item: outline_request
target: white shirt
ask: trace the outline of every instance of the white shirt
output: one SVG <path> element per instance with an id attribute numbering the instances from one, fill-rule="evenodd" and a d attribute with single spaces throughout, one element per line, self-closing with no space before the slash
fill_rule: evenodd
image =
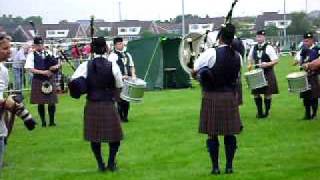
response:
<path id="1" fill-rule="evenodd" d="M 206 66 L 209 68 L 212 68 L 214 65 L 216 61 L 216 49 L 214 48 L 210 48 L 208 49 L 204 52 L 195 60 L 194 65 L 194 70 L 197 71 Z"/>
<path id="2" fill-rule="evenodd" d="M 279 59 L 277 54 L 275 50 L 271 45 L 267 45 L 266 49 L 266 53 L 269 57 L 271 61 L 274 61 Z M 255 46 L 252 46 L 249 53 L 248 58 L 249 61 L 254 61 L 253 53 L 254 49 Z M 262 47 L 265 43 L 262 43 L 264 44 L 261 44 Z"/>
<path id="3" fill-rule="evenodd" d="M 6 89 L 7 89 L 9 81 L 9 77 L 8 70 L 3 64 L 4 63 L 0 63 L 0 99 L 3 99 L 3 94 Z M 0 137 L 6 137 L 8 133 L 8 131 L 4 121 L 1 117 L 0 120 Z"/>
<path id="4" fill-rule="evenodd" d="M 118 55 L 114 52 L 113 52 L 109 55 L 108 60 L 112 62 L 116 62 L 118 59 Z M 128 58 L 129 62 L 129 66 L 131 67 L 134 67 L 134 63 L 131 55 L 129 54 L 131 53 L 126 52 L 127 56 L 128 54 L 129 60 Z M 126 63 L 125 61 L 124 63 L 125 59 L 124 57 L 122 60 L 125 65 Z"/>
<path id="5" fill-rule="evenodd" d="M 115 85 L 117 88 L 121 88 L 123 86 L 122 75 L 120 69 L 116 63 L 114 62 L 112 62 L 112 72 L 115 79 Z M 87 67 L 88 61 L 86 61 L 79 65 L 79 66 L 74 73 L 71 78 L 72 79 L 74 79 L 83 76 L 81 77 L 87 78 Z M 104 56 L 103 56 L 103 57 L 107 58 Z"/>
<path id="6" fill-rule="evenodd" d="M 216 61 L 216 49 L 214 48 L 209 48 L 198 57 L 195 61 L 194 66 L 194 70 L 197 71 L 206 66 L 209 68 L 211 68 L 215 65 Z M 240 58 L 241 64 L 242 66 L 242 58 L 240 54 L 236 52 L 239 56 Z M 224 47 L 228 45 L 220 45 L 218 48 Z"/>
<path id="7" fill-rule="evenodd" d="M 27 69 L 33 69 L 34 67 L 34 52 L 32 51 L 30 52 L 29 52 L 27 56 L 26 61 L 24 68 Z"/>
<path id="8" fill-rule="evenodd" d="M 24 61 L 26 60 L 25 51 L 23 48 L 20 48 L 17 52 L 13 59 L 14 64 L 13 65 L 14 68 L 22 68 L 24 65 Z"/>

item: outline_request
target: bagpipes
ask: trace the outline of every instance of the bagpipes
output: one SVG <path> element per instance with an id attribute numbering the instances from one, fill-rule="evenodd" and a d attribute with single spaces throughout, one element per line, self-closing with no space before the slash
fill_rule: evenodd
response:
<path id="1" fill-rule="evenodd" d="M 220 35 L 221 31 L 221 30 L 218 32 L 214 31 L 208 30 L 204 34 L 198 33 L 190 33 L 184 37 L 182 39 L 179 51 L 179 57 L 180 63 L 182 67 L 187 73 L 192 75 L 194 77 L 195 75 L 193 71 L 194 62 L 196 58 L 208 48 L 216 47 L 217 41 Z M 231 23 L 233 10 L 238 0 L 234 0 L 222 26 L 222 28 L 226 26 L 226 24 Z"/>
<path id="2" fill-rule="evenodd" d="M 49 70 L 53 73 L 55 73 L 59 70 L 58 69 L 54 67 L 59 64 L 57 62 L 54 58 L 54 57 L 47 52 L 45 50 L 44 55 L 45 53 L 45 59 L 47 64 L 49 65 L 48 70 Z M 43 81 L 41 86 L 41 90 L 43 94 L 50 94 L 52 93 L 54 88 L 53 87 L 52 82 L 51 84 L 50 80 L 47 80 Z M 33 21 L 29 21 L 29 22 L 32 27 L 34 31 L 35 37 L 41 38 L 42 37 L 38 36 L 38 32 Z"/>
<path id="3" fill-rule="evenodd" d="M 221 25 L 221 28 L 217 35 L 216 39 L 216 43 L 220 37 L 224 35 L 223 34 L 230 35 L 231 42 L 230 47 L 232 47 L 233 50 L 238 51 L 241 55 L 244 54 L 244 47 L 240 39 L 234 39 L 235 26 L 231 25 L 232 20 L 232 16 L 234 8 L 238 0 L 234 0 L 228 13 L 225 19 L 224 24 Z M 210 87 L 210 85 L 214 80 L 214 78 L 210 69 L 206 66 L 199 69 L 197 72 L 193 72 L 192 75 L 195 79 L 198 79 L 203 88 Z M 208 32 L 207 30 L 206 35 L 204 41 L 205 43 L 207 40 Z"/>
<path id="4" fill-rule="evenodd" d="M 31 131 L 35 128 L 36 124 L 36 123 L 29 111 L 25 107 L 17 95 L 9 95 L 8 97 L 0 101 L 0 107 L 1 115 L 5 122 L 5 123 L 8 130 L 7 140 L 10 135 L 12 131 L 14 123 L 15 117 L 16 116 L 20 117 L 23 121 L 26 128 Z"/>

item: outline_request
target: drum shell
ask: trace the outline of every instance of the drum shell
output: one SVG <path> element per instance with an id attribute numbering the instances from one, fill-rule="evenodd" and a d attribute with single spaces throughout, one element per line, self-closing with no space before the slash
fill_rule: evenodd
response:
<path id="1" fill-rule="evenodd" d="M 267 86 L 268 84 L 265 77 L 264 73 L 262 69 L 257 69 L 253 71 L 250 71 L 244 74 L 248 87 L 252 90 Z"/>
<path id="2" fill-rule="evenodd" d="M 139 79 L 138 79 L 135 81 L 134 81 L 130 79 L 128 80 L 124 80 L 124 86 L 120 95 L 121 99 L 125 100 L 129 102 L 141 102 L 143 98 L 145 89 L 146 89 L 146 84 L 143 80 Z M 140 83 L 137 83 L 138 82 Z"/>
<path id="3" fill-rule="evenodd" d="M 307 73 L 300 73 L 295 77 L 293 77 L 291 76 L 295 73 L 292 73 L 287 76 L 288 84 L 288 88 L 289 92 L 293 93 L 297 93 L 306 92 L 304 91 L 310 90 L 310 88 L 307 77 Z"/>

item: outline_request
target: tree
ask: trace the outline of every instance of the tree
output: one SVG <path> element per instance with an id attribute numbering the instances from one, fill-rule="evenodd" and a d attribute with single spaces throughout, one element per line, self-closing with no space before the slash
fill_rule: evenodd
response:
<path id="1" fill-rule="evenodd" d="M 312 31 L 313 30 L 311 24 L 311 23 L 307 16 L 308 15 L 303 12 L 294 12 L 296 13 L 292 13 L 291 16 L 292 23 L 291 24 L 288 28 L 288 34 L 295 35 L 299 35 L 303 34 L 308 31 Z"/>
<path id="2" fill-rule="evenodd" d="M 185 13 L 184 18 L 187 19 L 200 18 L 198 15 L 186 14 Z M 181 23 L 182 21 L 182 15 L 177 15 L 179 16 L 175 16 L 177 17 L 173 19 L 173 22 L 176 23 Z"/>
<path id="3" fill-rule="evenodd" d="M 278 35 L 278 31 L 279 31 L 277 27 L 275 26 L 267 26 L 265 29 L 267 35 L 270 36 L 277 36 Z"/>
<path id="4" fill-rule="evenodd" d="M 142 31 L 140 35 L 141 35 L 141 37 L 145 38 L 154 36 L 154 34 L 149 30 L 145 30 L 143 31 Z"/>
<path id="5" fill-rule="evenodd" d="M 42 24 L 42 17 L 40 16 L 29 16 L 31 17 L 27 17 L 25 20 L 25 22 L 28 22 L 33 21 L 34 23 L 34 24 L 38 25 Z"/>

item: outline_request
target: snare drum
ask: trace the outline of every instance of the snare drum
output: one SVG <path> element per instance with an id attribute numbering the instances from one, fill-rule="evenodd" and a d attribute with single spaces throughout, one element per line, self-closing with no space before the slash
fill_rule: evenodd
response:
<path id="1" fill-rule="evenodd" d="M 307 73 L 305 72 L 296 72 L 288 74 L 286 78 L 287 78 L 288 82 L 288 88 L 289 92 L 295 93 L 299 93 L 304 92 L 308 90 L 310 90 L 310 88 L 307 77 Z"/>
<path id="2" fill-rule="evenodd" d="M 262 69 L 256 69 L 248 72 L 244 73 L 245 78 L 249 88 L 252 90 L 264 87 L 268 85 L 268 84 L 265 77 L 264 73 Z"/>
<path id="3" fill-rule="evenodd" d="M 141 102 L 143 98 L 144 94 L 144 90 L 146 89 L 146 82 L 143 80 L 138 78 L 134 80 L 130 79 L 124 80 L 124 87 L 123 85 L 122 91 L 120 95 L 121 99 L 122 99 L 129 102 Z"/>

